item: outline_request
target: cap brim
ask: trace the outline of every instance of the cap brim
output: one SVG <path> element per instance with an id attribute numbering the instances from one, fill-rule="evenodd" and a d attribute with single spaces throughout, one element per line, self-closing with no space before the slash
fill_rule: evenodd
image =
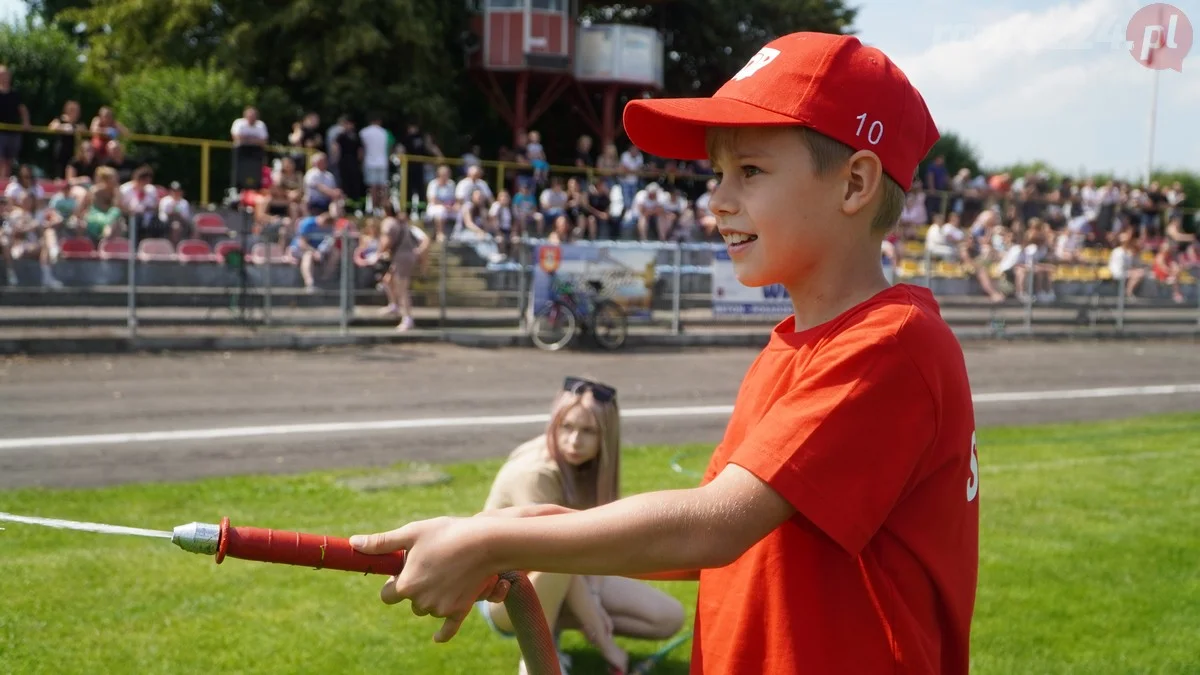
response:
<path id="1" fill-rule="evenodd" d="M 797 125 L 798 121 L 786 115 L 766 110 L 738 100 L 725 98 L 637 99 L 628 103 L 623 113 L 623 124 L 630 141 L 644 152 L 667 159 L 694 160 L 707 158 L 706 130 L 711 127 L 776 126 Z"/>

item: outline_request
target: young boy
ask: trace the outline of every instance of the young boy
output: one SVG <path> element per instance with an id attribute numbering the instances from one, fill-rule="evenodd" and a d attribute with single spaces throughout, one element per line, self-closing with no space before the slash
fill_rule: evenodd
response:
<path id="1" fill-rule="evenodd" d="M 918 164 L 939 136 L 923 99 L 885 55 L 852 37 L 800 32 L 772 41 L 710 99 L 635 101 L 625 109 L 624 123 L 631 140 L 649 154 L 686 160 L 711 154 L 720 183 L 709 201 L 742 283 L 753 286 L 781 283 L 791 294 L 795 314 L 779 324 L 743 381 L 730 422 L 699 488 L 641 494 L 587 511 L 565 513 L 553 508 L 411 523 L 395 531 L 354 540 L 363 552 L 409 551 L 408 565 L 381 593 L 386 603 L 410 599 L 415 613 L 449 618 L 434 639 L 450 639 L 478 596 L 503 596 L 494 575 L 508 569 L 666 579 L 699 579 L 691 673 L 929 673 L 966 674 L 977 577 L 979 477 L 971 396 L 961 349 L 928 290 L 904 285 L 889 287 L 880 265 L 880 241 L 897 220 Z"/>

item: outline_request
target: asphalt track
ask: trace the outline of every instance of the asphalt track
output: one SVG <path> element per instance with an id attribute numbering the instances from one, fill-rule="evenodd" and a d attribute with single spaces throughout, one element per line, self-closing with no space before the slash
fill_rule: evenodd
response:
<path id="1" fill-rule="evenodd" d="M 757 351 L 746 349 L 547 354 L 527 349 L 484 350 L 433 344 L 338 349 L 312 352 L 257 352 L 38 358 L 12 357 L 0 364 L 0 488 L 94 486 L 140 481 L 184 480 L 204 476 L 305 471 L 318 468 L 383 466 L 403 460 L 448 461 L 503 456 L 518 443 L 540 432 L 554 392 L 568 373 L 596 377 L 618 386 L 625 415 L 623 433 L 626 444 L 717 443 L 741 379 Z M 1194 342 L 967 343 L 965 347 L 979 426 L 1113 418 L 1157 412 L 1200 410 L 1200 350 Z"/>

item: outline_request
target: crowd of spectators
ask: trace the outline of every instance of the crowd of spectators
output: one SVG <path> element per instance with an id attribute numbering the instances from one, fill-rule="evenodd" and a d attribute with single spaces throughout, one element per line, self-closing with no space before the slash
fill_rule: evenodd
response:
<path id="1" fill-rule="evenodd" d="M 579 136 L 571 158 L 550 157 L 538 131 L 519 134 L 513 146 L 498 149 L 503 171 L 486 162 L 478 145 L 454 160 L 445 156 L 434 137 L 413 123 L 398 137 L 383 126 L 381 114 L 368 115 L 362 128 L 346 114 L 324 129 L 319 115 L 311 112 L 295 122 L 281 144 L 295 148 L 294 153 L 267 153 L 260 190 L 241 191 L 236 198 L 254 213 L 252 239 L 278 246 L 293 263 L 322 254 L 323 240 L 312 236 L 344 225 L 353 210 L 375 218 L 407 201 L 412 210 L 395 216 L 416 226 L 433 241 L 469 242 L 494 261 L 512 256 L 516 242 L 526 235 L 562 243 L 580 240 L 721 242 L 709 201 L 717 183 L 708 161 L 682 162 L 646 156 L 635 147 L 608 143 L 597 150 L 590 135 Z M 974 175 L 966 168 L 951 176 L 942 157 L 936 157 L 913 184 L 897 228 L 884 243 L 883 257 L 904 270 L 936 262 L 977 280 L 984 291 L 997 302 L 1011 296 L 1052 300 L 1054 275 L 1066 264 L 1107 268 L 1107 277 L 1124 280 L 1130 297 L 1147 277 L 1170 287 L 1176 300 L 1183 300 L 1179 285 L 1197 272 L 1199 256 L 1194 210 L 1184 211 L 1187 196 L 1180 185 L 1138 185 L 1122 181 L 1052 180 L 1046 173 Z M 128 160 L 124 145 L 129 132 L 108 106 L 100 108 L 85 127 L 78 103 L 70 100 L 48 125 L 53 134 L 48 181 L 38 181 L 30 165 L 13 166 L 23 134 L 0 131 L 0 184 L 5 183 L 0 208 L 0 247 L 11 284 L 13 258 L 38 258 L 45 286 L 59 286 L 52 272 L 62 238 L 85 237 L 96 243 L 127 236 L 136 227 L 139 239 L 160 238 L 176 243 L 194 236 L 191 206 L 179 183 L 156 183 L 154 168 Z M 234 146 L 270 146 L 272 135 L 254 107 L 247 107 L 229 129 Z M 11 73 L 0 65 L 0 120 L 29 125 L 28 112 L 11 86 Z"/>

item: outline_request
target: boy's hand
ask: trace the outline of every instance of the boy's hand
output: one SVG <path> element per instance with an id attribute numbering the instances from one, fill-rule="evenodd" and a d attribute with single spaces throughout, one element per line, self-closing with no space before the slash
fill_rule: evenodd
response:
<path id="1" fill-rule="evenodd" d="M 431 616 L 447 619 L 433 638 L 438 642 L 446 642 L 454 636 L 477 600 L 502 601 L 508 592 L 508 583 L 499 579 L 495 571 L 489 569 L 483 545 L 484 519 L 444 517 L 410 523 L 389 532 L 351 537 L 351 545 L 358 551 L 368 554 L 382 554 L 402 550 L 407 552 L 404 568 L 399 576 L 390 578 L 381 590 L 380 597 L 388 605 L 410 600 L 413 613 L 418 616 Z"/>

